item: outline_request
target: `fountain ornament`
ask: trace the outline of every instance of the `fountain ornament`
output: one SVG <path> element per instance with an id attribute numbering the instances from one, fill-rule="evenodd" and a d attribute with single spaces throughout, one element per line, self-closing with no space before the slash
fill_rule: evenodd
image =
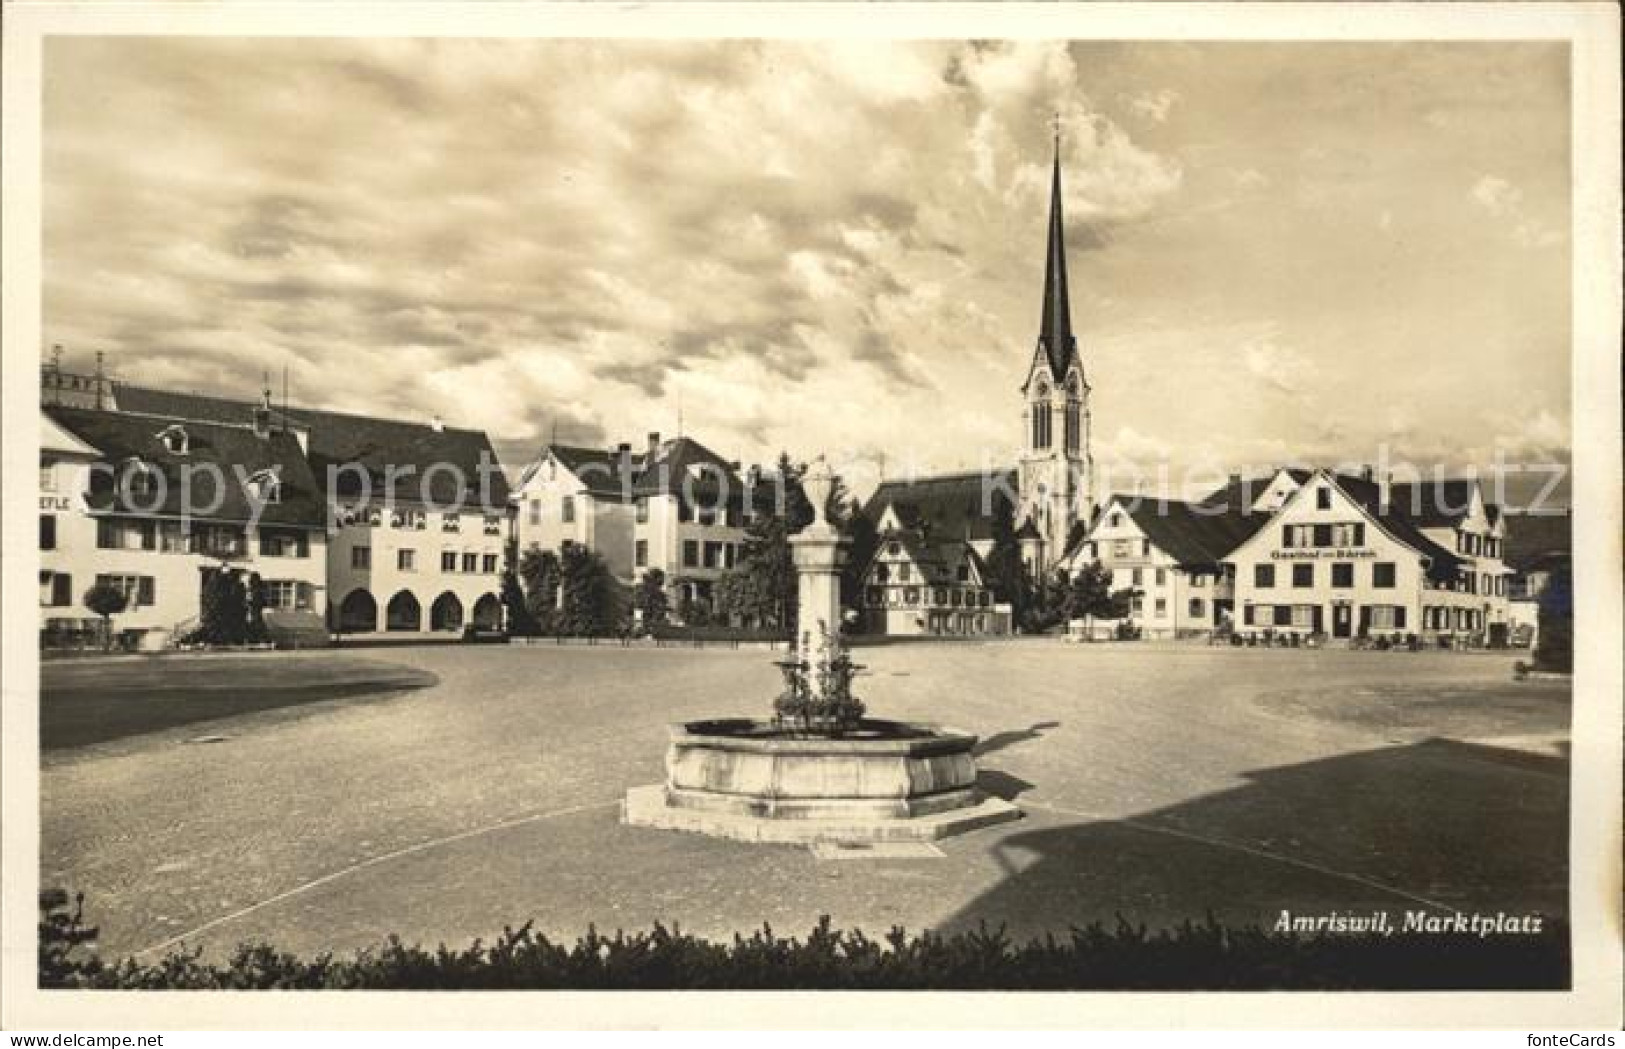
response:
<path id="1" fill-rule="evenodd" d="M 767 719 L 728 717 L 669 725 L 665 782 L 629 790 L 621 812 L 624 823 L 753 841 L 857 843 L 935 839 L 1021 816 L 1012 804 L 978 790 L 974 735 L 941 725 L 866 718 L 864 704 L 853 692 L 853 681 L 864 669 L 853 662 L 841 638 L 840 572 L 849 542 L 827 518 L 835 477 L 821 457 L 807 471 L 802 485 L 813 507 L 814 521 L 790 539 L 797 571 L 798 634 L 785 659 L 776 662 L 786 681 Z"/>

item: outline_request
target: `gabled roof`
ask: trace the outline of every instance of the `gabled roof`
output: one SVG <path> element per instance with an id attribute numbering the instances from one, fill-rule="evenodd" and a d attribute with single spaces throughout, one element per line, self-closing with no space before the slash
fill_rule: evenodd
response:
<path id="1" fill-rule="evenodd" d="M 295 436 L 280 431 L 261 438 L 249 428 L 189 420 L 186 425 L 190 445 L 186 454 L 170 453 L 159 435 L 174 418 L 80 408 L 49 406 L 42 409 L 57 425 L 96 449 L 103 460 L 118 471 L 136 460 L 164 477 L 152 495 L 136 495 L 104 471 L 94 471 L 86 502 L 91 511 L 170 517 L 186 515 L 202 520 L 242 522 L 252 519 L 253 506 L 242 481 L 261 471 L 276 470 L 281 482 L 280 502 L 263 504 L 258 519 L 264 523 L 316 528 L 326 525 L 326 504 L 323 492 Z"/>
<path id="2" fill-rule="evenodd" d="M 359 498 L 364 488 L 356 471 L 338 469 L 352 463 L 366 471 L 373 496 L 384 496 L 386 467 L 395 467 L 394 498 L 416 501 L 424 495 L 423 478 L 428 477 L 428 495 L 437 503 L 449 507 L 462 503 L 479 510 L 482 461 L 485 465 L 486 507 L 496 512 L 507 503 L 508 487 L 492 444 L 483 431 L 378 418 L 301 407 L 273 408 L 273 418 L 309 432 L 309 465 L 324 485 L 331 469 L 337 480 L 337 494 L 342 498 Z M 120 411 L 165 415 L 180 420 L 247 425 L 256 406 L 251 402 L 117 383 L 114 394 Z"/>
<path id="3" fill-rule="evenodd" d="M 1268 490 L 1269 486 L 1282 470 L 1278 469 L 1266 475 L 1246 478 L 1236 478 L 1199 500 L 1202 505 L 1240 511 L 1247 511 L 1262 493 Z M 1315 472 L 1306 468 L 1282 468 L 1301 487 Z"/>
<path id="4" fill-rule="evenodd" d="M 952 585 L 958 583 L 958 573 L 961 566 L 970 565 L 974 581 L 985 585 L 986 571 L 984 560 L 967 541 L 928 542 L 916 529 L 901 529 L 879 535 L 873 554 L 869 558 L 863 574 L 866 581 L 890 542 L 898 542 L 909 559 L 921 571 L 921 585 Z"/>
<path id="5" fill-rule="evenodd" d="M 724 494 L 731 503 L 743 503 L 747 486 L 735 465 L 691 438 L 681 437 L 661 442 L 652 452 L 597 448 L 552 444 L 543 449 L 543 459 L 550 454 L 580 479 L 591 494 L 608 498 L 684 494 L 706 503 Z M 533 475 L 534 467 L 527 469 L 522 485 Z"/>
<path id="6" fill-rule="evenodd" d="M 1273 515 L 1217 508 L 1206 504 L 1130 495 L 1113 495 L 1102 504 L 1097 523 L 1112 506 L 1119 506 L 1135 523 L 1150 541 L 1182 567 L 1197 568 L 1215 567 L 1268 522 Z"/>
<path id="7" fill-rule="evenodd" d="M 1427 574 L 1432 580 L 1455 581 L 1463 562 L 1457 555 L 1439 545 L 1421 531 L 1421 526 L 1408 514 L 1409 505 L 1396 502 L 1391 498 L 1384 501 L 1381 484 L 1365 478 L 1327 472 L 1327 476 L 1353 501 L 1359 505 L 1395 539 L 1407 545 L 1428 559 Z"/>
<path id="8" fill-rule="evenodd" d="M 919 530 L 928 542 L 955 540 L 983 541 L 992 539 L 994 492 L 1016 492 L 1016 474 L 1013 469 L 994 473 L 970 472 L 882 482 L 863 507 L 863 514 L 877 523 L 886 507 L 892 506 L 903 526 Z"/>
<path id="9" fill-rule="evenodd" d="M 1389 501 L 1417 525 L 1425 528 L 1454 527 L 1469 515 L 1478 483 L 1477 479 L 1452 479 L 1411 484 L 1389 484 Z"/>

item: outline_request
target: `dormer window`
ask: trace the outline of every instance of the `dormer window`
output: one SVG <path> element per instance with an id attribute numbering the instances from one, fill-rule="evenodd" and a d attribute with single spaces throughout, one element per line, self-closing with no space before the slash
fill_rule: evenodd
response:
<path id="1" fill-rule="evenodd" d="M 122 483 L 131 497 L 143 497 L 150 496 L 158 485 L 159 473 L 155 467 L 137 457 L 125 459 Z"/>
<path id="2" fill-rule="evenodd" d="M 279 469 L 271 468 L 258 471 L 247 478 L 245 486 L 251 498 L 257 502 L 267 504 L 281 503 L 281 483 Z"/>
<path id="3" fill-rule="evenodd" d="M 187 455 L 189 451 L 189 436 L 184 428 L 178 423 L 167 427 L 158 434 L 158 439 L 170 454 L 179 455 Z"/>

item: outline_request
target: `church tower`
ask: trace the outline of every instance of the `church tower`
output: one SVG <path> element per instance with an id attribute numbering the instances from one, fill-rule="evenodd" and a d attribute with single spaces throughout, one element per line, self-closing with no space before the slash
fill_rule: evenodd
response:
<path id="1" fill-rule="evenodd" d="M 1041 326 L 1022 392 L 1024 437 L 1019 462 L 1019 503 L 1017 519 L 1033 568 L 1047 572 L 1061 559 L 1076 522 L 1085 521 L 1092 509 L 1089 392 L 1071 325 L 1067 279 L 1058 134 L 1057 130 L 1053 168 Z"/>

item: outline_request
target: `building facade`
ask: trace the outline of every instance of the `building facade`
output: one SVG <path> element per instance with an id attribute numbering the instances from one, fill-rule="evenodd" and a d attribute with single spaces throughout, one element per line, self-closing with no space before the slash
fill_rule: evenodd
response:
<path id="1" fill-rule="evenodd" d="M 508 486 L 488 436 L 481 431 L 446 426 L 437 420 L 419 423 L 295 407 L 254 406 L 240 401 L 115 383 L 114 392 L 118 411 L 161 411 L 173 418 L 227 423 L 263 409 L 272 426 L 298 436 L 321 495 L 327 539 L 321 561 L 326 593 L 326 626 L 341 634 L 459 633 L 469 626 L 493 630 L 502 626 L 501 579 L 509 536 Z"/>
<path id="2" fill-rule="evenodd" d="M 709 608 L 716 582 L 739 561 L 755 498 L 762 494 L 753 477 L 741 476 L 739 462 L 725 460 L 698 441 L 686 437 L 664 440 L 652 432 L 639 450 L 626 443 L 607 450 L 552 444 L 522 474 L 513 496 L 515 532 L 520 549 L 559 551 L 572 542 L 600 554 L 618 581 L 629 587 L 651 570 L 662 572 L 678 608 L 690 602 Z"/>
<path id="3" fill-rule="evenodd" d="M 1500 558 L 1505 527 L 1498 510 L 1485 504 L 1475 481 L 1454 481 L 1414 486 L 1386 485 L 1371 476 L 1351 476 L 1315 470 L 1260 530 L 1225 559 L 1234 571 L 1238 631 L 1324 635 L 1333 641 L 1380 638 L 1478 644 L 1504 643 L 1508 627 L 1507 572 Z"/>
<path id="4" fill-rule="evenodd" d="M 1235 585 L 1233 569 L 1224 559 L 1267 521 L 1269 515 L 1247 509 L 1232 511 L 1186 502 L 1115 494 L 1103 502 L 1093 523 L 1059 565 L 1070 576 L 1096 561 L 1110 573 L 1110 590 L 1128 594 L 1128 621 L 1143 638 L 1204 636 L 1231 628 L 1234 617 Z M 1098 624 L 1103 630 L 1116 624 Z"/>
<path id="5" fill-rule="evenodd" d="M 100 618 L 83 604 L 85 592 L 98 583 L 123 591 L 127 607 L 111 623 L 117 631 L 167 638 L 180 637 L 197 626 L 205 571 L 223 569 L 260 579 L 269 612 L 320 618 L 327 606 L 326 562 L 327 536 L 322 494 L 296 435 L 266 426 L 263 415 L 236 426 L 56 404 L 42 408 L 39 489 L 41 641 L 49 646 L 82 643 L 100 632 Z"/>
<path id="6" fill-rule="evenodd" d="M 878 530 L 880 538 L 861 577 L 860 627 L 864 632 L 892 635 L 966 636 L 1010 633 L 1010 607 L 997 603 L 986 579 L 986 566 L 974 543 L 965 538 L 943 538 L 933 542 L 919 527 L 908 525 L 904 509 L 889 503 L 881 513 Z"/>

